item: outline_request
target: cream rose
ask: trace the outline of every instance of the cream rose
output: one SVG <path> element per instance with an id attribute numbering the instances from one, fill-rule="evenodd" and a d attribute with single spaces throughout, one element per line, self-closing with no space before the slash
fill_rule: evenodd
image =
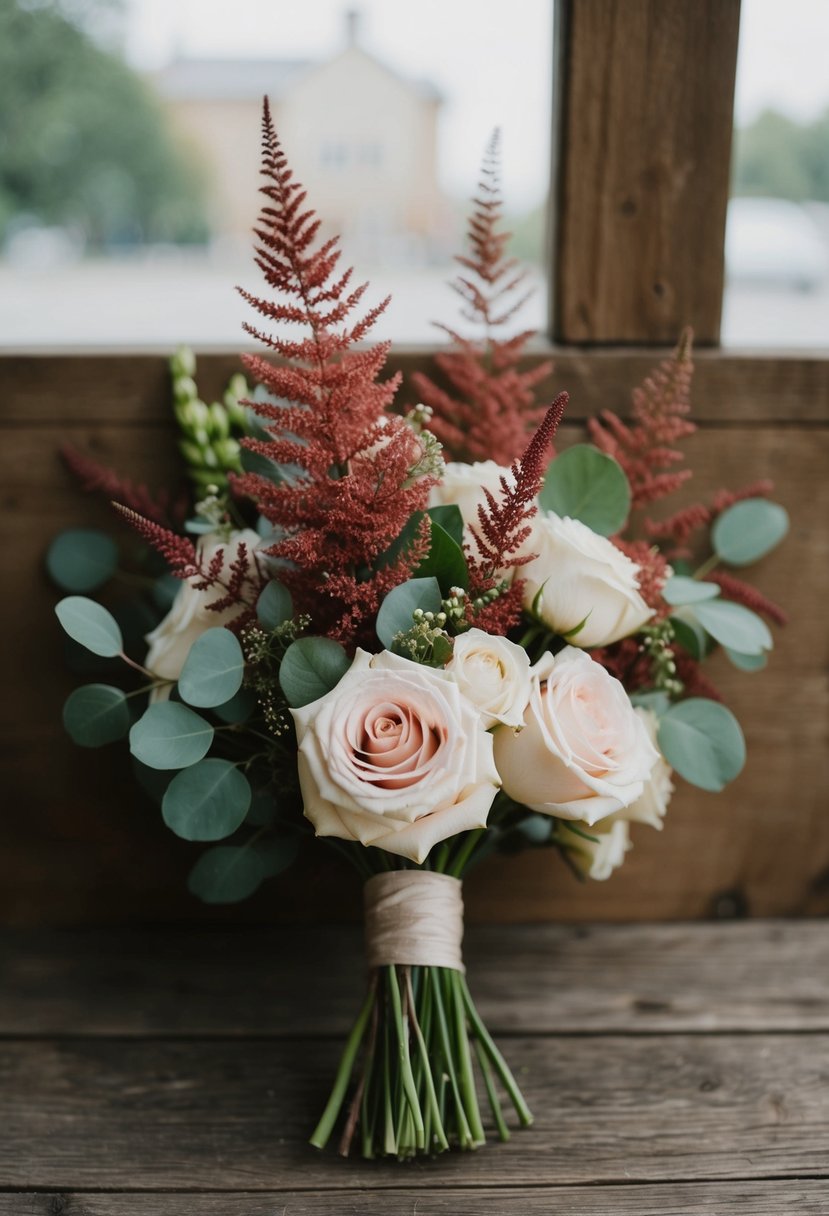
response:
<path id="1" fill-rule="evenodd" d="M 156 676 L 174 681 L 179 678 L 191 646 L 209 628 L 225 625 L 239 615 L 240 610 L 237 605 L 218 612 L 210 611 L 208 605 L 222 597 L 221 589 L 197 590 L 195 585 L 202 580 L 198 576 L 182 581 L 168 614 L 145 639 L 149 646 L 144 665 Z M 227 575 L 231 564 L 237 556 L 240 544 L 244 543 L 247 549 L 249 570 L 253 571 L 253 552 L 260 542 L 259 534 L 249 529 L 231 533 L 230 539 L 225 541 L 217 533 L 207 533 L 198 542 L 198 552 L 204 565 L 208 565 L 219 549 L 223 550 L 222 576 Z M 156 690 L 156 697 L 169 696 L 169 690 Z"/>
<path id="2" fill-rule="evenodd" d="M 538 812 L 592 824 L 634 803 L 642 793 L 657 755 L 641 719 L 637 716 L 622 685 L 584 652 L 569 646 L 556 655 L 546 654 L 533 669 L 530 698 L 525 717 L 526 725 L 518 734 L 504 729 L 494 734 L 495 761 L 507 795 Z"/>
<path id="3" fill-rule="evenodd" d="M 477 711 L 445 674 L 385 651 L 374 657 L 359 649 L 350 668 L 330 694 L 292 712 L 297 729 L 299 777 L 306 815 L 320 836 L 332 836 L 378 847 L 420 863 L 436 843 L 463 831 L 486 826 L 488 812 L 500 783 L 493 759 L 492 742 Z"/>
<path id="4" fill-rule="evenodd" d="M 524 551 L 538 556 L 521 568 L 520 574 L 525 581 L 524 604 L 529 611 L 535 605 L 536 614 L 553 631 L 568 638 L 572 645 L 584 648 L 603 646 L 636 632 L 653 614 L 639 592 L 637 582 L 638 566 L 610 542 L 578 520 L 560 517 L 551 512 L 540 512 L 533 522 L 532 533 L 524 545 Z"/>
<path id="5" fill-rule="evenodd" d="M 583 823 L 574 825 L 596 839 L 591 840 L 570 830 L 568 823 L 562 823 L 559 835 L 561 844 L 566 849 L 570 863 L 585 876 L 597 880 L 606 880 L 623 863 L 626 852 L 632 847 L 629 837 L 628 822 L 619 820 L 611 823 L 604 822 L 593 826 Z"/>
<path id="6" fill-rule="evenodd" d="M 640 797 L 630 806 L 619 812 L 617 817 L 631 822 L 640 822 L 661 830 L 668 805 L 675 788 L 671 779 L 673 770 L 659 751 L 657 744 L 658 720 L 657 715 L 651 710 L 641 707 L 636 707 L 635 712 L 642 722 L 650 740 L 656 751 L 656 757 Z"/>
<path id="7" fill-rule="evenodd" d="M 470 702 L 478 709 L 487 728 L 500 724 L 516 728 L 521 726 L 530 691 L 530 660 L 525 650 L 504 637 L 492 635 L 474 628 L 454 638 L 452 659 L 444 669 Z"/>

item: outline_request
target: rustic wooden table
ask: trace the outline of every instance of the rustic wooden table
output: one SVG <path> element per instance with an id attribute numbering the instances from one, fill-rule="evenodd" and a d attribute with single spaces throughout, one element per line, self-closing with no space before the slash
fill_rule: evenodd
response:
<path id="1" fill-rule="evenodd" d="M 781 1216 L 829 1213 L 829 922 L 744 922 L 655 926 L 479 928 L 468 933 L 469 974 L 482 1011 L 519 1073 L 537 1125 L 475 1155 L 453 1155 L 426 1164 L 366 1163 L 315 1152 L 304 1142 L 326 1094 L 344 1030 L 356 1007 L 362 979 L 358 937 L 353 930 L 5 933 L 0 954 L 0 1216 L 398 1216 L 483 1216 L 551 1212 L 588 1216 Z"/>

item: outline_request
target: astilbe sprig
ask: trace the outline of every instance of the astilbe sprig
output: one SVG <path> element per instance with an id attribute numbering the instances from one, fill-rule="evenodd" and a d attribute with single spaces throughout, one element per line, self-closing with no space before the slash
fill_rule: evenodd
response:
<path id="1" fill-rule="evenodd" d="M 453 459 L 471 461 L 492 459 L 507 466 L 522 454 L 530 434 L 544 416 L 544 407 L 536 403 L 533 389 L 552 371 L 552 363 L 544 362 L 523 371 L 519 363 L 533 330 L 526 330 L 506 339 L 497 336 L 533 293 L 526 289 L 527 272 L 505 252 L 511 234 L 502 229 L 503 205 L 500 181 L 500 136 L 496 129 L 487 148 L 467 233 L 468 253 L 454 258 L 463 270 L 450 285 L 463 301 L 461 316 L 483 330 L 483 338 L 469 339 L 450 326 L 438 325 L 452 340 L 454 349 L 437 353 L 434 361 L 450 387 L 446 391 L 425 373 L 415 373 L 411 380 L 421 400 L 433 409 L 432 429 Z"/>
<path id="2" fill-rule="evenodd" d="M 273 302 L 241 289 L 242 296 L 267 322 L 308 328 L 310 335 L 294 340 L 246 324 L 246 329 L 280 358 L 277 364 L 255 354 L 242 357 L 249 372 L 277 401 L 248 403 L 265 422 L 268 439 L 244 439 L 243 444 L 279 465 L 299 466 L 301 474 L 276 483 L 253 471 L 231 479 L 235 492 L 252 498 L 280 535 L 268 551 L 278 562 L 281 580 L 291 589 L 298 608 L 313 615 L 314 630 L 349 644 L 369 639 L 373 618 L 384 595 L 410 575 L 428 551 L 428 536 L 425 528 L 391 562 L 381 560 L 413 514 L 426 506 L 429 490 L 437 481 L 435 462 L 423 471 L 424 442 L 405 420 L 385 412 L 395 396 L 400 377 L 378 380 L 390 343 L 357 349 L 388 304 L 388 299 L 347 324 L 368 284 L 351 288 L 352 270 L 338 273 L 338 238 L 317 241 L 320 223 L 290 169 L 275 130 L 266 99 L 263 112 L 263 205 L 257 227 L 256 263 L 279 299 Z"/>
<path id="3" fill-rule="evenodd" d="M 531 521 L 537 513 L 537 498 L 542 486 L 549 450 L 569 399 L 567 392 L 561 392 L 549 407 L 521 458 L 513 462 L 509 475 L 500 477 L 500 494 L 498 499 L 484 486 L 486 504 L 478 507 L 478 523 L 470 526 L 472 542 L 465 545 L 470 578 L 470 601 L 480 600 L 481 604 L 474 616 L 474 625 L 490 632 L 503 634 L 519 622 L 522 610 L 523 580 L 517 577 L 494 599 L 490 595 L 504 579 L 504 574 L 531 561 L 534 554 L 521 551 L 532 532 Z"/>
<path id="4" fill-rule="evenodd" d="M 182 495 L 179 501 L 173 501 L 168 492 L 163 490 L 153 493 L 145 485 L 121 476 L 67 442 L 59 448 L 61 456 L 66 466 L 79 482 L 83 490 L 104 496 L 108 501 L 121 503 L 136 513 L 164 527 L 180 524 L 186 511 L 186 495 Z"/>

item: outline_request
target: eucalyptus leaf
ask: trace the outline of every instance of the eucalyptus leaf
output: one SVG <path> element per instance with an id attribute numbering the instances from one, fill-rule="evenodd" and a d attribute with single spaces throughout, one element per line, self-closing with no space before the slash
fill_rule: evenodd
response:
<path id="1" fill-rule="evenodd" d="M 742 605 L 723 600 L 714 600 L 696 604 L 695 614 L 700 624 L 715 640 L 725 647 L 747 655 L 756 655 L 773 647 L 773 640 L 769 628 L 758 615 Z"/>
<path id="2" fill-rule="evenodd" d="M 752 672 L 763 669 L 767 664 L 767 657 L 765 653 L 755 654 L 744 654 L 725 647 L 724 649 L 727 656 L 734 666 L 741 671 Z"/>
<path id="3" fill-rule="evenodd" d="M 349 658 L 342 646 L 332 639 L 316 637 L 306 637 L 295 640 L 287 649 L 280 665 L 279 682 L 288 704 L 296 709 L 318 699 L 333 689 L 351 665 Z"/>
<path id="4" fill-rule="evenodd" d="M 739 724 L 731 711 L 719 703 L 703 698 L 691 698 L 674 705 L 661 717 L 658 732 L 658 745 L 667 762 L 685 779 L 703 789 L 714 792 L 720 791 L 739 774 L 745 762 L 745 743 Z"/>
<path id="5" fill-rule="evenodd" d="M 417 609 L 439 613 L 441 606 L 441 593 L 439 584 L 434 577 L 424 577 L 409 580 L 397 586 L 386 596 L 381 605 L 377 616 L 376 629 L 379 639 L 387 649 L 391 649 L 396 633 L 406 632 L 413 626 L 413 614 Z"/>
<path id="6" fill-rule="evenodd" d="M 634 706 L 651 711 L 659 717 L 667 711 L 671 703 L 666 692 L 659 690 L 633 693 L 630 698 L 631 702 Z"/>
<path id="7" fill-rule="evenodd" d="M 221 721 L 228 724 L 237 724 L 246 721 L 254 711 L 257 703 L 255 695 L 248 689 L 242 687 L 232 698 L 214 708 L 214 712 Z"/>
<path id="8" fill-rule="evenodd" d="M 108 581 L 116 571 L 118 562 L 118 549 L 114 541 L 107 535 L 97 530 L 74 529 L 61 532 L 52 542 L 46 556 L 47 569 L 53 580 L 64 590 L 77 593 L 93 591 Z"/>
<path id="9" fill-rule="evenodd" d="M 257 601 L 256 610 L 259 622 L 265 629 L 272 630 L 293 618 L 293 606 L 291 594 L 278 580 L 272 580 L 266 584 Z"/>
<path id="10" fill-rule="evenodd" d="M 464 522 L 460 508 L 455 504 L 429 507 L 427 513 L 432 521 L 440 525 L 460 547 L 463 542 Z"/>
<path id="11" fill-rule="evenodd" d="M 123 651 L 123 640 L 120 628 L 111 613 L 98 603 L 85 597 L 71 596 L 63 599 L 56 605 L 55 612 L 65 632 L 74 640 L 93 653 L 102 657 L 115 657 Z"/>
<path id="12" fill-rule="evenodd" d="M 743 566 L 753 563 L 768 554 L 787 534 L 789 527 L 789 517 L 784 508 L 763 498 L 755 498 L 741 501 L 728 508 L 717 518 L 712 529 L 711 538 L 714 549 L 720 559 L 734 566 Z"/>
<path id="13" fill-rule="evenodd" d="M 178 681 L 180 695 L 187 703 L 200 708 L 211 708 L 227 703 L 240 689 L 244 673 L 245 661 L 239 641 L 230 630 L 220 626 L 209 629 L 198 637 L 190 648 Z"/>
<path id="14" fill-rule="evenodd" d="M 277 808 L 273 791 L 269 788 L 261 789 L 253 790 L 251 802 L 246 817 L 246 823 L 256 827 L 272 827 L 277 819 Z"/>
<path id="15" fill-rule="evenodd" d="M 88 684 L 77 689 L 68 697 L 63 710 L 63 724 L 75 744 L 86 747 L 98 747 L 125 737 L 130 727 L 130 715 L 128 701 L 122 690 L 106 684 Z"/>
<path id="16" fill-rule="evenodd" d="M 699 660 L 704 658 L 708 649 L 708 640 L 705 632 L 691 609 L 681 609 L 670 616 L 670 623 L 673 629 L 676 642 L 694 659 Z"/>
<path id="17" fill-rule="evenodd" d="M 185 768 L 203 759 L 212 744 L 214 733 L 213 727 L 203 718 L 185 706 L 175 701 L 153 703 L 130 729 L 130 748 L 133 755 L 148 767 L 163 770 Z"/>
<path id="18" fill-rule="evenodd" d="M 600 535 L 609 536 L 621 530 L 629 514 L 631 498 L 629 485 L 624 472 L 616 460 L 589 444 L 580 444 L 567 449 L 555 458 L 549 466 L 539 498 L 541 507 L 560 516 L 578 519 Z"/>
<path id="19" fill-rule="evenodd" d="M 415 578 L 426 578 L 432 576 L 437 579 L 441 592 L 446 596 L 454 586 L 466 589 L 469 583 L 469 576 L 465 556 L 460 546 L 434 518 L 431 522 L 431 540 L 429 552 L 415 571 Z"/>
<path id="20" fill-rule="evenodd" d="M 298 847 L 293 839 L 269 842 L 259 841 L 254 844 L 214 846 L 203 853 L 189 875 L 188 884 L 190 892 L 208 904 L 217 904 L 238 902 L 252 895 L 266 878 L 278 873 L 294 860 Z"/>
<path id="21" fill-rule="evenodd" d="M 718 597 L 721 592 L 720 585 L 677 575 L 675 575 L 667 580 L 663 589 L 663 597 L 669 605 L 678 606 L 693 604 Z"/>
<path id="22" fill-rule="evenodd" d="M 181 838 L 192 841 L 215 841 L 231 835 L 245 820 L 251 801 L 251 787 L 246 777 L 235 765 L 224 759 L 207 758 L 176 774 L 165 792 L 162 803 L 162 815 L 167 826 Z"/>
<path id="23" fill-rule="evenodd" d="M 163 574 L 153 582 L 152 594 L 153 600 L 158 608 L 166 614 L 171 608 L 183 584 L 181 580 L 170 574 Z"/>

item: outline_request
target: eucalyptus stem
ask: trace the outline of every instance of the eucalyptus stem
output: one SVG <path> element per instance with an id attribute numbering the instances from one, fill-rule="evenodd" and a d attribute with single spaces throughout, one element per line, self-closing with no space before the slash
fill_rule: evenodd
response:
<path id="1" fill-rule="evenodd" d="M 514 1077 L 506 1062 L 489 1034 L 474 1005 L 464 976 L 458 973 L 458 985 L 464 1004 L 467 1016 L 474 1032 L 501 1080 L 519 1117 L 521 1124 L 526 1127 L 532 1124 L 533 1118 Z"/>
<path id="2" fill-rule="evenodd" d="M 473 1138 L 461 1098 L 454 1054 L 452 1050 L 446 1013 L 441 992 L 441 971 L 436 968 L 429 968 L 428 973 L 434 1002 L 439 1044 L 457 1114 L 459 1139 L 462 1148 L 472 1147 Z M 441 1121 L 445 1122 L 441 1111 Z"/>
<path id="3" fill-rule="evenodd" d="M 472 1066 L 463 997 L 459 984 L 463 977 L 460 972 L 446 971 L 446 990 L 452 1003 L 454 1016 L 455 1041 L 458 1050 L 459 1076 L 459 1084 L 475 1148 L 486 1141 L 481 1118 Z"/>
<path id="4" fill-rule="evenodd" d="M 424 1148 L 424 1126 L 412 1070 L 409 1048 L 408 1019 L 403 1012 L 396 966 L 391 964 L 388 968 L 388 981 L 391 1004 L 398 1041 L 398 1058 L 402 1087 L 411 1116 L 414 1128 L 415 1142 L 418 1148 Z"/>
<path id="5" fill-rule="evenodd" d="M 411 1012 L 411 1021 L 423 1066 L 423 1077 L 426 1093 L 427 1115 L 431 1131 L 434 1123 L 433 1130 L 441 1149 L 448 1149 L 448 1143 L 440 1116 L 429 1057 L 424 1036 L 416 1015 L 409 968 L 404 968 L 405 981 L 408 1004 Z M 424 1142 L 427 1148 L 431 1145 L 424 1131 Z"/>
<path id="6" fill-rule="evenodd" d="M 310 1140 L 313 1146 L 323 1148 L 329 1139 L 343 1102 L 354 1064 L 376 996 L 376 983 L 372 982 L 362 1008 L 346 1042 L 329 1099 L 322 1116 Z"/>
<path id="7" fill-rule="evenodd" d="M 485 1087 L 493 1116 L 500 1139 L 504 1142 L 510 1140 L 510 1134 L 504 1119 L 502 1107 L 496 1091 L 491 1065 L 479 1039 L 475 1038 L 474 1043 L 476 1055 L 483 1078 Z"/>

